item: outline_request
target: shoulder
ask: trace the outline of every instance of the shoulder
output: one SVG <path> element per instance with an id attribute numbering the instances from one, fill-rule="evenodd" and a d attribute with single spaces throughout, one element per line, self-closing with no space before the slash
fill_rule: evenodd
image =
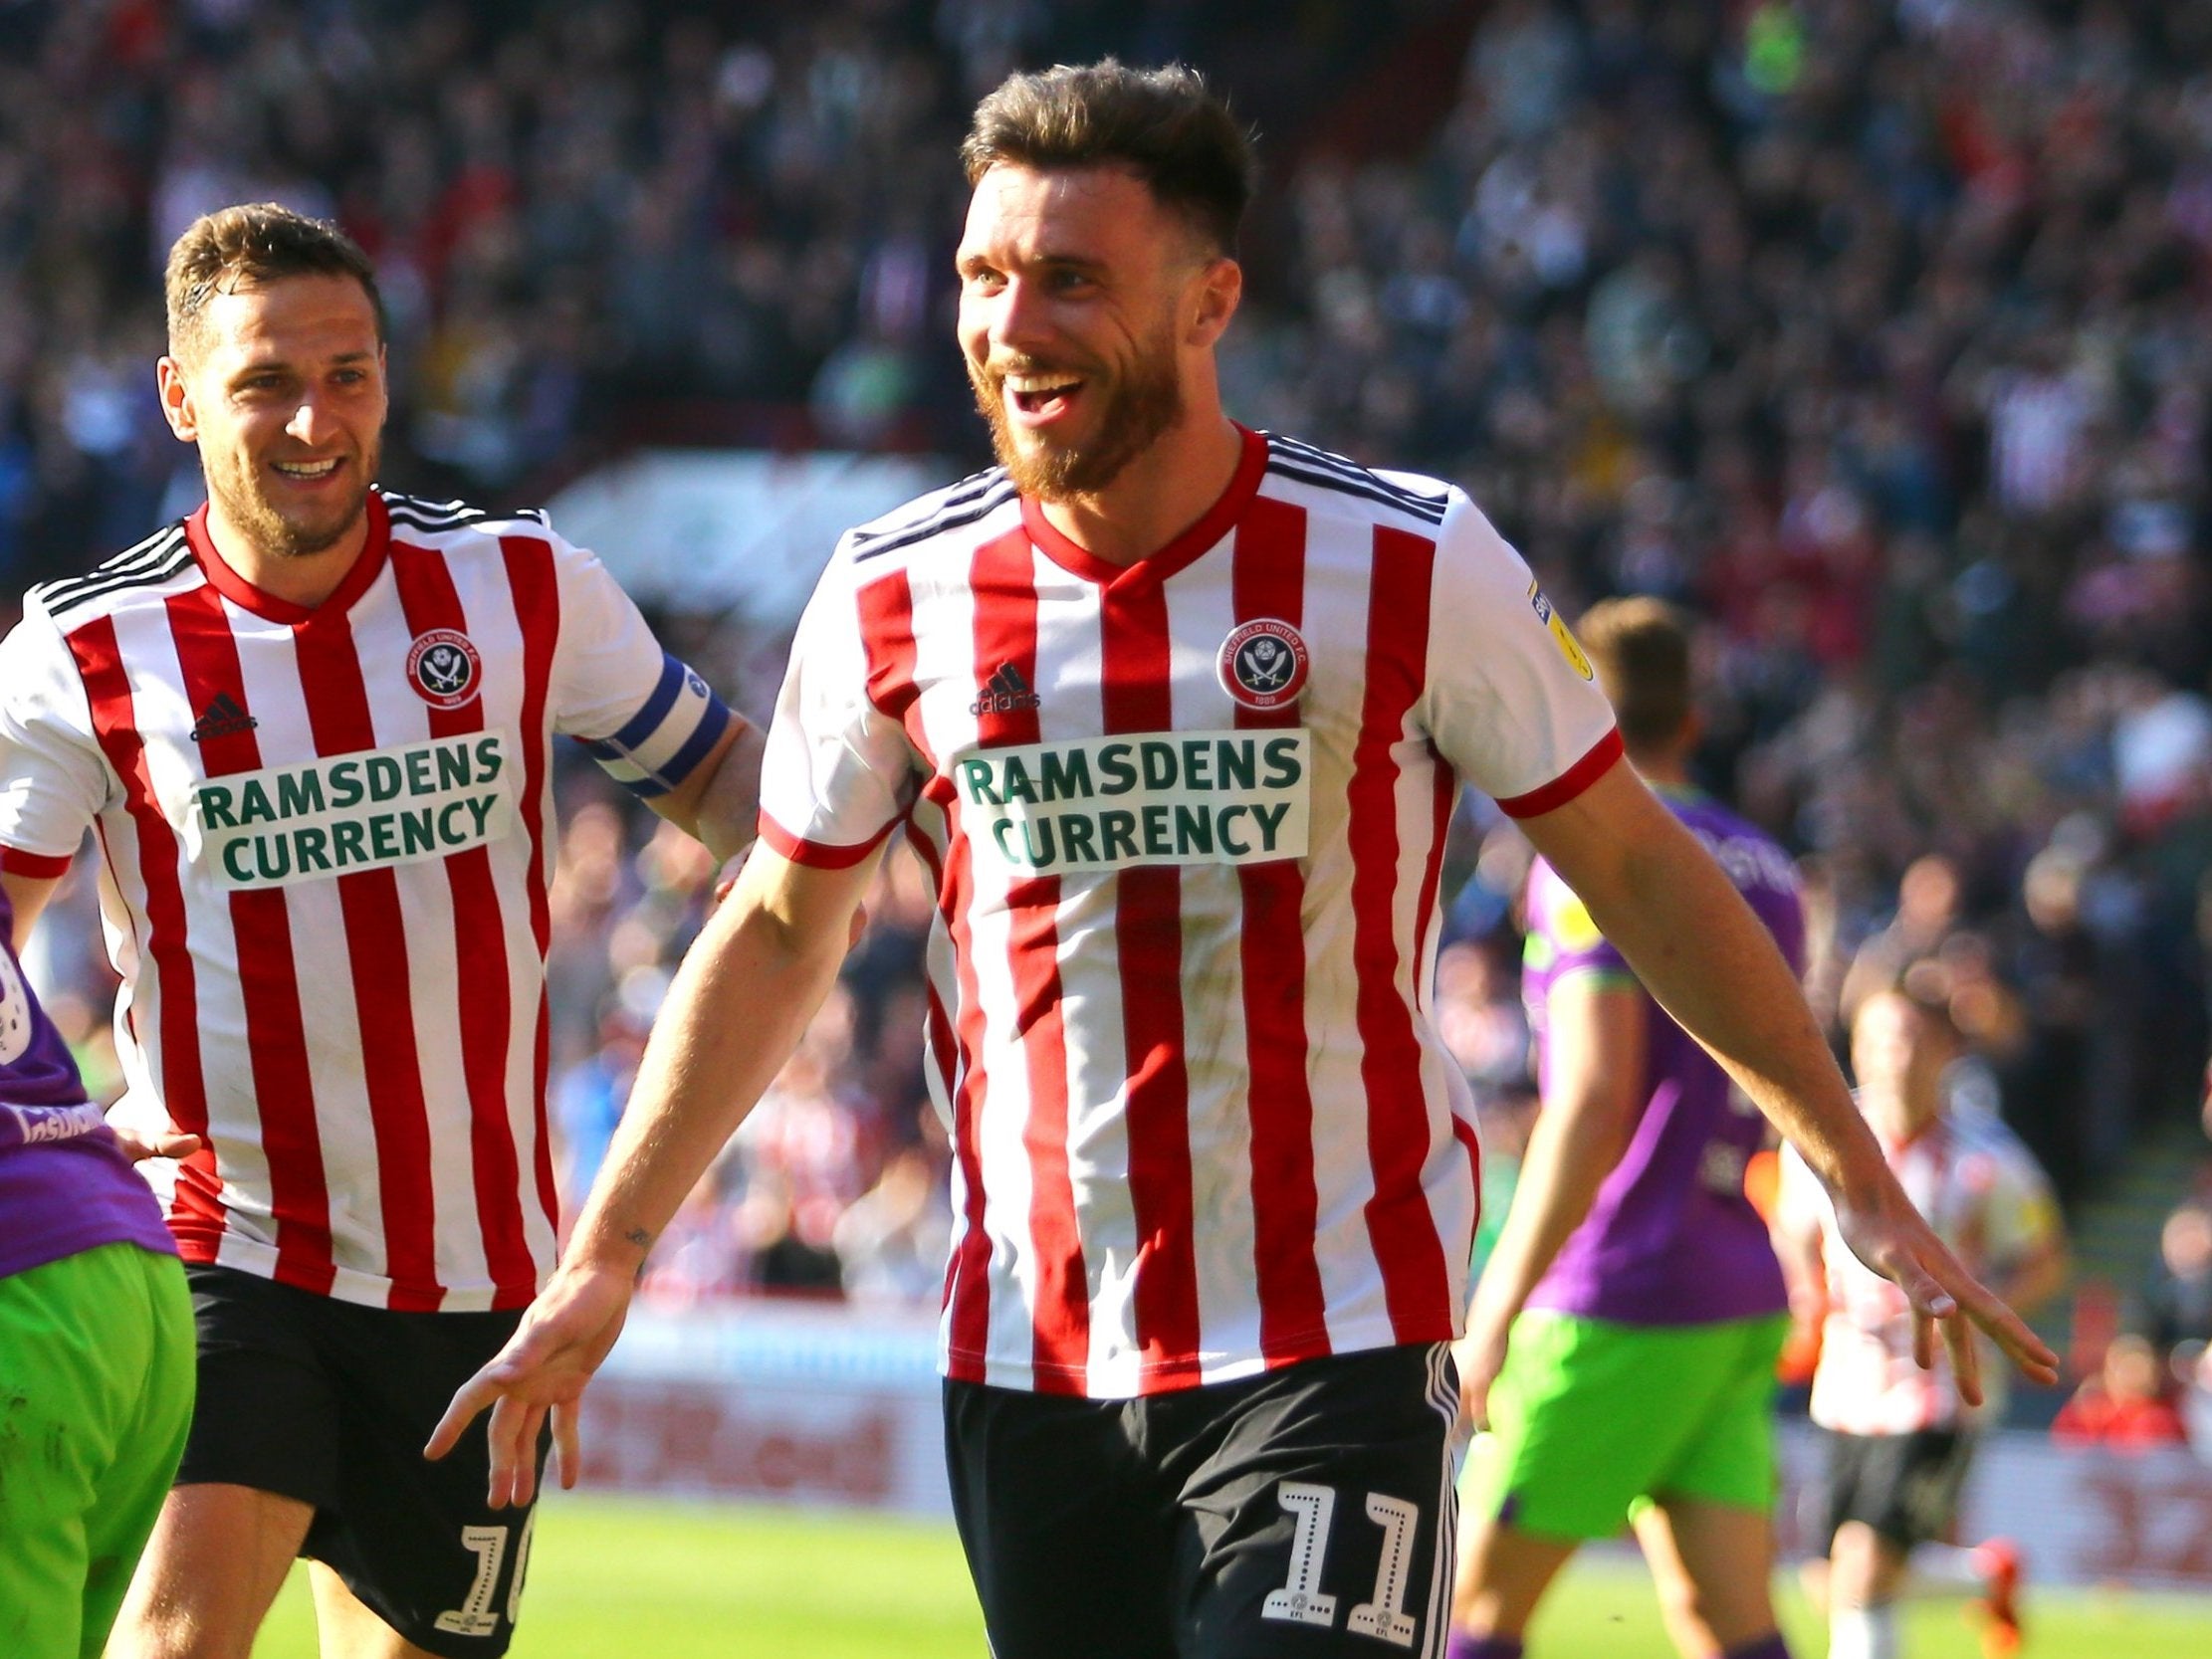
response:
<path id="1" fill-rule="evenodd" d="M 1304 506 L 1317 506 L 1387 524 L 1396 524 L 1427 536 L 1438 536 L 1454 508 L 1464 510 L 1472 507 L 1463 493 L 1440 480 L 1409 472 L 1372 470 L 1345 457 L 1281 434 L 1261 433 L 1268 446 L 1267 482 Z"/>
<path id="2" fill-rule="evenodd" d="M 541 508 L 521 508 L 497 512 L 456 500 L 440 502 L 389 491 L 378 490 L 394 539 L 413 545 L 426 545 L 445 551 L 458 551 L 481 546 L 496 546 L 503 537 L 519 535 L 541 540 L 554 540 L 547 512 Z"/>
<path id="3" fill-rule="evenodd" d="M 88 623 L 139 603 L 156 602 L 203 579 L 189 545 L 183 521 L 178 520 L 110 558 L 85 575 L 57 579 L 34 586 L 25 596 L 25 616 L 43 615 L 64 635 Z"/>
<path id="4" fill-rule="evenodd" d="M 994 467 L 922 496 L 847 531 L 840 541 L 834 561 L 862 572 L 897 555 L 914 556 L 941 546 L 968 543 L 974 532 L 995 517 L 1015 508 L 1019 492 L 1003 468 Z"/>

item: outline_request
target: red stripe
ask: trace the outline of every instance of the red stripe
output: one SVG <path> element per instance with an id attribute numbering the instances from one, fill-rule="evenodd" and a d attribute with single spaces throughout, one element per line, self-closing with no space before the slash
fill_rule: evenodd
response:
<path id="1" fill-rule="evenodd" d="M 1431 1141 L 1420 1050 L 1405 989 L 1409 976 L 1399 951 L 1394 918 L 1401 850 L 1396 792 L 1402 769 L 1393 748 L 1404 739 L 1406 719 L 1424 689 L 1435 542 L 1403 530 L 1375 528 L 1367 652 L 1367 684 L 1349 793 L 1357 1015 L 1375 1191 L 1365 1210 L 1396 1338 L 1401 1344 L 1448 1338 L 1452 1321 L 1443 1251 L 1421 1179 Z"/>
<path id="2" fill-rule="evenodd" d="M 443 860 L 453 909 L 455 962 L 466 965 L 493 954 L 481 971 L 460 970 L 457 991 L 463 1078 L 469 1113 L 472 1176 L 481 1238 L 497 1306 L 530 1299 L 539 1274 L 528 1245 L 518 1155 L 514 1140 L 507 1084 L 513 1016 L 511 976 L 505 958 L 506 930 L 489 848 L 477 846 Z M 444 557 L 436 551 L 394 540 L 390 553 L 398 596 L 413 636 L 439 627 L 466 634 L 468 620 Z M 456 709 L 429 709 L 429 728 L 436 737 L 460 736 L 483 730 L 483 703 L 480 697 Z"/>
<path id="3" fill-rule="evenodd" d="M 867 842 L 851 846 L 843 846 L 807 840 L 794 835 L 777 823 L 764 810 L 758 818 L 759 838 L 787 861 L 812 868 L 845 869 L 858 864 L 878 849 L 896 822 L 889 823 Z"/>
<path id="4" fill-rule="evenodd" d="M 0 872 L 47 880 L 57 879 L 67 874 L 74 860 L 74 854 L 52 856 L 35 854 L 18 848 L 0 846 Z"/>
<path id="5" fill-rule="evenodd" d="M 1240 942 L 1249 1098 L 1251 1179 L 1261 1350 L 1269 1366 L 1328 1352 L 1324 1296 L 1315 1253 L 1318 1206 L 1312 1131 L 1313 1109 L 1307 1065 L 1305 937 L 1302 922 L 1305 882 L 1301 862 L 1286 860 L 1238 867 L 1242 903 Z M 1250 504 L 1236 532 L 1232 572 L 1233 610 L 1237 624 L 1266 617 L 1303 626 L 1307 517 L 1305 510 L 1263 496 Z M 1298 703 L 1267 711 L 1236 709 L 1238 729 L 1296 727 L 1304 717 Z"/>
<path id="6" fill-rule="evenodd" d="M 544 811 L 551 728 L 548 700 L 560 623 L 560 598 L 549 543 L 532 537 L 503 537 L 501 543 L 517 617 L 523 637 L 524 694 L 520 735 L 525 773 L 520 808 L 530 841 L 528 887 L 532 928 L 541 966 L 549 951 L 551 932 L 546 829 Z M 532 1100 L 535 1175 L 541 1209 L 549 1229 L 556 1225 L 557 1201 L 547 1121 L 547 1089 L 550 1060 L 550 1013 L 541 976 L 534 1058 Z M 496 1310 L 527 1305 L 536 1287 L 501 1286 L 494 1300 Z"/>
<path id="7" fill-rule="evenodd" d="M 991 1242 L 985 1227 L 985 1196 L 977 1126 L 982 1080 L 980 1057 L 984 1029 L 965 919 L 970 885 L 967 853 L 956 836 L 939 881 L 939 912 L 952 940 L 959 988 L 957 1025 L 951 1034 L 958 1047 L 959 1084 L 951 1090 L 954 1153 L 962 1174 L 963 1198 L 961 1233 L 948 1258 L 943 1297 L 948 1313 L 948 1374 L 959 1380 L 982 1381 L 989 1343 Z M 915 653 L 911 588 L 903 568 L 858 589 L 856 607 L 871 702 L 892 718 L 904 718 L 912 709 Z M 958 809 L 952 792 L 933 783 L 929 791 L 950 814 Z M 793 839 L 794 849 L 811 846 Z M 763 836 L 771 826 L 764 815 Z"/>
<path id="8" fill-rule="evenodd" d="M 88 694 L 96 737 L 124 790 L 124 807 L 134 827 L 145 910 L 145 957 L 152 967 L 158 1024 L 150 1058 L 163 1109 L 177 1129 L 201 1137 L 202 1148 L 180 1164 L 168 1221 L 185 1258 L 202 1263 L 214 1261 L 225 1226 L 213 1139 L 210 1135 L 196 993 L 196 971 L 187 936 L 187 920 L 179 875 L 181 850 L 153 795 L 128 678 L 111 617 L 101 617 L 71 632 L 66 639 Z M 130 1015 L 133 1039 L 146 1047 L 134 1008 Z M 130 886 L 117 879 L 116 891 L 127 893 Z"/>
<path id="9" fill-rule="evenodd" d="M 1141 1386 L 1146 1391 L 1197 1383 L 1200 1378 L 1200 1332 L 1195 1254 L 1188 1080 L 1184 1049 L 1181 870 L 1168 866 L 1125 869 L 1116 873 L 1116 937 L 1120 968 L 1126 1055 L 1129 1175 L 1137 1238 L 1134 1301 Z M 1138 566 L 1134 575 L 1101 591 L 1103 726 L 1107 733 L 1169 731 L 1174 728 L 1168 608 L 1164 589 Z"/>
<path id="10" fill-rule="evenodd" d="M 391 1309 L 436 1312 L 445 1297 L 437 1275 L 430 1136 L 415 1032 L 408 952 L 396 874 L 384 868 L 339 875 L 336 880 L 357 1016 L 360 1059 L 378 1164 L 379 1199 Z M 333 612 L 294 631 L 299 672 L 316 752 L 325 756 L 359 752 L 378 746 L 365 687 L 347 617 Z"/>
<path id="11" fill-rule="evenodd" d="M 1523 794 L 1498 799 L 1496 803 L 1503 812 L 1517 818 L 1530 818 L 1557 809 L 1575 798 L 1607 772 L 1624 755 L 1624 743 L 1618 727 L 1611 729 L 1579 759 L 1551 781 Z"/>
<path id="12" fill-rule="evenodd" d="M 1015 1000 L 1013 1029 L 1020 1033 L 1029 1102 L 1021 1137 L 1032 1183 L 1026 1229 L 1035 1260 L 1032 1348 L 1033 1384 L 1039 1392 L 1084 1392 L 1090 1344 L 1089 1291 L 1068 1157 L 1067 1056 L 1056 921 L 1062 886 L 1057 877 L 1034 877 L 1012 884 L 1004 901 L 1009 920 L 1008 964 Z M 978 547 L 972 563 L 974 680 L 980 690 L 1002 666 L 1010 665 L 1033 687 L 1037 681 L 1037 602 L 1032 545 L 1017 529 Z M 979 716 L 979 745 L 985 747 L 1033 744 L 1042 740 L 1038 712 L 1032 709 L 992 710 Z"/>
<path id="13" fill-rule="evenodd" d="M 1413 988 L 1416 1008 L 1427 1009 L 1432 975 L 1427 953 L 1431 941 L 1444 853 L 1457 793 L 1456 773 L 1432 747 L 1431 761 L 1434 773 L 1433 819 L 1431 841 L 1416 911 L 1417 957 Z"/>
<path id="14" fill-rule="evenodd" d="M 231 893 L 229 901 L 247 1031 L 250 1066 L 277 1230 L 279 1282 L 327 1295 L 334 1281 L 329 1203 L 287 899 L 281 887 Z M 202 709 L 218 694 L 246 703 L 237 645 L 221 597 L 204 584 L 165 600 L 189 709 Z M 210 777 L 259 769 L 263 763 L 252 728 L 208 737 L 199 744 L 201 763 Z"/>

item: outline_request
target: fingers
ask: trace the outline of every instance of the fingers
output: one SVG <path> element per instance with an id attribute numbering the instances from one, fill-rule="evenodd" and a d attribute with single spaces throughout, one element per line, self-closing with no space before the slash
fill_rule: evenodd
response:
<path id="1" fill-rule="evenodd" d="M 2011 1308 L 1978 1285 L 1968 1299 L 1968 1311 L 1973 1323 L 1988 1335 L 2020 1370 L 2032 1380 L 2048 1385 L 2059 1381 L 2060 1358 Z"/>
<path id="2" fill-rule="evenodd" d="M 1934 1318 L 1916 1303 L 1911 1309 L 1912 1329 L 1912 1351 L 1915 1364 L 1923 1370 L 1931 1368 L 1934 1361 Z"/>
<path id="3" fill-rule="evenodd" d="M 473 1376 L 458 1390 L 424 1446 L 423 1455 L 430 1460 L 441 1459 L 451 1451 L 462 1433 L 477 1416 L 500 1397 L 500 1386 L 490 1375 L 492 1365 L 487 1365 Z"/>
<path id="4" fill-rule="evenodd" d="M 559 1481 L 563 1490 L 573 1489 L 580 1477 L 579 1410 L 574 1402 L 554 1405 L 553 1416 L 555 1443 L 554 1453 Z"/>
<path id="5" fill-rule="evenodd" d="M 1956 1387 L 1963 1402 L 1969 1407 L 1977 1407 L 1983 1403 L 1984 1396 L 1980 1378 L 1978 1344 L 1972 1322 L 1962 1314 L 1956 1314 L 1940 1323 L 1950 1358 Z"/>

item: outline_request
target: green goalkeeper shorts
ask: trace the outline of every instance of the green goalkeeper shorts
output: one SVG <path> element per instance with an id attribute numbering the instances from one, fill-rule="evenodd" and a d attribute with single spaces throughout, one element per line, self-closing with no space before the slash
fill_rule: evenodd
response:
<path id="1" fill-rule="evenodd" d="M 1678 1327 L 1636 1326 L 1536 1310 L 1513 1325 L 1507 1359 L 1488 1396 L 1491 1433 L 1479 1439 L 1468 1463 L 1468 1512 L 1533 1535 L 1568 1540 L 1592 1540 L 1616 1535 L 1644 1502 L 1680 1498 L 1767 1512 L 1777 1493 L 1773 1419 L 1777 1360 L 1789 1324 L 1785 1315 Z"/>
<path id="2" fill-rule="evenodd" d="M 127 1243 L 112 1243 L 0 1279 L 0 1652 L 12 1659 L 87 1659 L 101 1651 L 180 1458 L 195 1396 L 195 1340 L 191 1306 L 180 1261 Z"/>

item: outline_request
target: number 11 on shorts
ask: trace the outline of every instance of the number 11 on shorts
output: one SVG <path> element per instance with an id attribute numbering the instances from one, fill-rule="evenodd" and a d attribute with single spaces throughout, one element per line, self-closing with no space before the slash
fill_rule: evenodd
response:
<path id="1" fill-rule="evenodd" d="M 1279 1506 L 1294 1518 L 1289 1577 L 1284 1586 L 1267 1593 L 1261 1606 L 1261 1618 L 1333 1628 L 1337 1598 L 1319 1587 L 1337 1497 L 1335 1489 L 1316 1483 L 1279 1482 L 1276 1489 Z M 1352 1607 L 1346 1623 L 1351 1632 L 1405 1648 L 1413 1648 L 1419 1630 L 1414 1618 L 1402 1610 L 1420 1513 L 1418 1505 L 1380 1493 L 1366 1494 L 1365 1513 L 1384 1533 L 1372 1599 Z"/>

